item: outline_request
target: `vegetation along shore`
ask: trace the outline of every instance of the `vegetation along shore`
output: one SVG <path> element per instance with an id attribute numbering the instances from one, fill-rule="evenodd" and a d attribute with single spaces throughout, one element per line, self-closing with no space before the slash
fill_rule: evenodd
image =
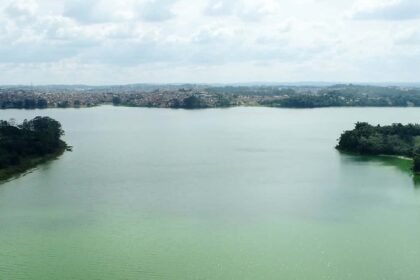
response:
<path id="1" fill-rule="evenodd" d="M 353 130 L 345 131 L 341 136 L 338 144 L 336 148 L 341 151 L 356 153 L 366 155 L 387 155 L 398 156 L 413 159 L 413 170 L 416 174 L 420 174 L 420 124 L 412 124 L 404 125 L 399 123 L 385 126 L 374 126 L 364 122 L 358 122 Z"/>
<path id="2" fill-rule="evenodd" d="M 0 121 L 0 180 L 5 180 L 25 172 L 41 163 L 55 158 L 60 155 L 65 151 L 71 149 L 61 138 L 64 134 L 61 124 L 57 121 L 48 117 L 36 117 L 33 119 L 24 121 L 20 124 L 15 124 L 14 121 Z"/>

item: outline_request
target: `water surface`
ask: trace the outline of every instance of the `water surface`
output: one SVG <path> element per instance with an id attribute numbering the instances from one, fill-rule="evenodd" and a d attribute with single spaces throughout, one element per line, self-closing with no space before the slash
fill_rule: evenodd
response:
<path id="1" fill-rule="evenodd" d="M 356 121 L 368 121 L 374 124 L 419 122 L 420 109 L 396 108 L 330 109 L 298 110 L 259 108 L 216 109 L 195 111 L 109 107 L 105 106 L 90 109 L 6 110 L 0 111 L 0 119 L 14 118 L 19 121 L 39 115 L 51 116 L 61 122 L 66 132 L 65 140 L 75 148 L 57 160 L 41 166 L 29 174 L 0 185 L 0 279 L 38 279 L 42 280 L 91 279 L 169 279 L 173 280 L 204 279 L 297 279 L 420 280 L 420 194 L 411 175 L 409 162 L 397 159 L 360 157 L 340 154 L 333 148 L 340 133 L 346 129 L 351 129 Z"/>

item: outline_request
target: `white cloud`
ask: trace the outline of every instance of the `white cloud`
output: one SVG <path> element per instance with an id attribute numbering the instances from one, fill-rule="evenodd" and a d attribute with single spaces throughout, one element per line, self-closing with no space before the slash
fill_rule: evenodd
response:
<path id="1" fill-rule="evenodd" d="M 405 30 L 399 34 L 397 34 L 395 41 L 398 45 L 409 45 L 418 46 L 420 49 L 420 28 L 411 28 L 413 29 Z"/>
<path id="2" fill-rule="evenodd" d="M 18 0 L 13 2 L 8 6 L 7 6 L 5 10 L 5 14 L 10 17 L 15 19 L 15 20 L 20 22 L 24 22 L 32 20 L 35 16 L 37 12 L 38 8 L 38 5 L 36 1 L 32 0 L 25 1 L 21 0 Z"/>
<path id="3" fill-rule="evenodd" d="M 420 22 L 414 19 L 415 2 L 404 0 L 366 0 L 362 2 L 327 0 L 225 0 L 126 0 L 122 1 L 100 0 L 81 1 L 77 0 L 2 0 L 0 4 L 0 83 L 63 83 L 187 82 L 233 82 L 255 80 L 273 81 L 300 80 L 360 81 L 365 80 L 407 80 L 420 76 L 418 64 Z M 375 21 L 347 20 L 347 12 L 353 8 L 352 18 L 374 19 L 413 19 L 406 21 Z M 390 7 L 394 7 L 396 11 L 400 11 L 398 16 L 383 13 Z M 403 16 L 401 12 L 408 2 L 413 10 Z"/>
<path id="4" fill-rule="evenodd" d="M 235 12 L 236 5 L 235 1 L 225 0 L 214 0 L 208 2 L 204 10 L 204 14 L 211 16 L 226 16 L 231 15 Z"/>
<path id="5" fill-rule="evenodd" d="M 351 14 L 352 19 L 369 20 L 375 19 L 386 20 L 406 20 L 420 18 L 420 2 L 417 0 L 364 0 L 357 3 L 356 4 Z"/>
<path id="6" fill-rule="evenodd" d="M 271 0 L 261 0 L 257 1 L 241 0 L 210 0 L 207 4 L 203 11 L 205 15 L 210 16 L 215 16 L 219 17 L 228 16 L 235 16 L 243 20 L 247 21 L 258 21 L 264 19 L 264 18 L 274 14 L 278 10 L 279 6 L 278 2 Z"/>
<path id="7" fill-rule="evenodd" d="M 169 20 L 175 16 L 171 9 L 176 0 L 156 0 L 128 1 L 95 0 L 86 1 L 84 0 L 74 0 L 72 1 L 66 1 L 64 5 L 64 11 L 63 15 L 85 24 L 89 24 L 109 22 L 141 20 L 148 22 L 156 22 Z"/>
<path id="8" fill-rule="evenodd" d="M 135 17 L 135 13 L 131 2 L 121 2 L 105 0 L 91 0 L 87 1 L 83 0 L 74 0 L 70 1 L 64 1 L 64 7 L 63 16 L 73 19 L 77 21 L 85 24 L 89 24 L 109 22 L 130 20 Z"/>
<path id="9" fill-rule="evenodd" d="M 175 16 L 172 11 L 172 7 L 175 1 L 173 0 L 149 0 L 144 3 L 138 7 L 138 12 L 141 18 L 146 21 L 156 22 L 169 20 Z"/>

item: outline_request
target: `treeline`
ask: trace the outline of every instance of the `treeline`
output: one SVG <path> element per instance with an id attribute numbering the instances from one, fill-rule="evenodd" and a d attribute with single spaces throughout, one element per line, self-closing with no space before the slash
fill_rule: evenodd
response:
<path id="1" fill-rule="evenodd" d="M 37 117 L 31 120 L 26 120 L 20 124 L 16 124 L 12 121 L 0 121 L 0 170 L 17 167 L 23 164 L 27 165 L 31 159 L 41 158 L 48 155 L 54 154 L 67 148 L 67 144 L 60 139 L 64 134 L 60 123 L 52 118 L 46 117 Z"/>
<path id="2" fill-rule="evenodd" d="M 115 96 L 112 99 L 112 104 L 115 106 L 142 107 L 159 108 L 186 109 L 197 109 L 216 108 L 220 108 L 231 107 L 236 105 L 232 97 L 219 94 L 214 94 L 211 96 L 205 96 L 190 94 L 183 95 L 179 95 L 174 97 L 168 94 L 166 97 L 152 98 L 140 98 L 136 95 L 132 95 L 126 94 L 127 95 Z"/>
<path id="3" fill-rule="evenodd" d="M 93 105 L 90 103 L 84 104 L 79 100 L 70 100 L 72 101 L 66 100 L 60 101 L 53 104 L 49 104 L 47 100 L 42 98 L 25 98 L 21 100 L 16 98 L 16 100 L 0 100 L 0 109 L 45 109 L 50 107 L 63 108 L 78 108 L 83 106 L 89 107 Z"/>
<path id="4" fill-rule="evenodd" d="M 407 124 L 409 125 L 396 124 L 385 126 L 373 126 L 364 122 L 358 122 L 353 130 L 346 131 L 342 134 L 336 147 L 337 149 L 342 151 L 358 153 L 366 155 L 393 155 L 409 157 L 414 160 L 414 164 L 413 168 L 416 173 L 420 172 L 420 124 Z"/>
<path id="5" fill-rule="evenodd" d="M 408 92 L 402 93 L 396 93 L 393 95 L 375 95 L 364 93 L 353 93 L 343 92 L 338 90 L 331 91 L 313 94 L 305 93 L 292 95 L 287 98 L 271 100 L 269 99 L 262 101 L 262 105 L 274 107 L 295 108 L 310 108 L 333 107 L 420 107 L 420 93 L 412 93 Z"/>
<path id="6" fill-rule="evenodd" d="M 46 99 L 38 98 L 40 99 L 36 99 L 24 98 L 26 99 L 19 100 L 15 100 L 11 101 L 7 100 L 3 101 L 0 102 L 0 108 L 3 109 L 43 109 L 48 107 L 48 103 Z"/>
<path id="7" fill-rule="evenodd" d="M 292 95 L 297 92 L 292 87 L 288 88 L 281 88 L 277 86 L 223 86 L 221 87 L 210 87 L 206 90 L 210 93 L 238 96 L 263 96 L 270 97 L 277 96 Z"/>
<path id="8" fill-rule="evenodd" d="M 230 107 L 231 105 L 231 98 L 219 94 L 214 96 L 213 97 L 210 101 L 205 98 L 193 95 L 187 97 L 180 100 L 176 99 L 174 99 L 168 104 L 170 104 L 169 108 L 178 109 L 196 109 L 215 108 Z"/>

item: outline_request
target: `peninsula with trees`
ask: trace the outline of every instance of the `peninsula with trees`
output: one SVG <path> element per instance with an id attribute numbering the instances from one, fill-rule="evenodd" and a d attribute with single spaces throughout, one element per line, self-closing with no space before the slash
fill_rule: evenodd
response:
<path id="1" fill-rule="evenodd" d="M 48 117 L 36 117 L 31 120 L 25 120 L 20 124 L 15 124 L 14 120 L 8 121 L 0 120 L 0 180 L 4 180 L 24 172 L 47 160 L 53 159 L 62 154 L 66 150 L 71 149 L 61 138 L 64 134 L 61 124 L 57 121 Z"/>
<path id="2" fill-rule="evenodd" d="M 353 130 L 345 131 L 339 139 L 339 142 L 336 148 L 341 151 L 355 153 L 365 155 L 384 155 L 399 156 L 409 158 L 413 160 L 413 170 L 416 174 L 420 174 L 420 124 L 412 124 L 404 125 L 399 123 L 385 126 L 374 126 L 364 122 L 358 122 Z"/>

